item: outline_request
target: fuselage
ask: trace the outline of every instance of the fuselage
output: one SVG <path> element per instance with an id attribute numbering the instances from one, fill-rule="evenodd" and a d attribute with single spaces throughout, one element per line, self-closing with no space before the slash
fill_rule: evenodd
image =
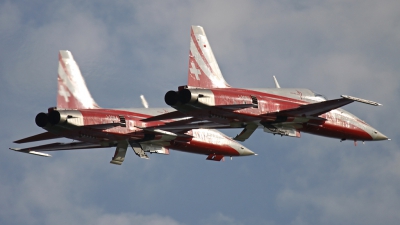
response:
<path id="1" fill-rule="evenodd" d="M 178 92 L 172 92 L 167 93 L 165 99 L 167 103 L 178 110 L 198 118 L 207 119 L 216 123 L 225 124 L 230 124 L 231 127 L 243 127 L 250 123 L 254 123 L 263 128 L 272 127 L 276 130 L 281 130 L 281 134 L 292 130 L 333 138 L 344 140 L 364 141 L 383 140 L 389 139 L 362 120 L 350 113 L 340 108 L 334 109 L 316 116 L 304 115 L 292 115 L 288 112 L 301 106 L 326 101 L 325 97 L 308 89 L 292 88 L 250 88 L 245 89 L 239 88 L 222 88 L 202 89 L 189 87 L 189 89 L 182 89 Z M 280 134 L 279 132 L 271 132 L 275 134 Z"/>
<path id="2" fill-rule="evenodd" d="M 212 129 L 201 129 L 185 130 L 181 132 L 172 132 L 154 129 L 146 130 L 146 127 L 161 125 L 165 124 L 159 121 L 147 123 L 139 121 L 142 119 L 157 115 L 171 111 L 171 109 L 148 109 L 142 108 L 138 109 L 85 109 L 73 110 L 51 109 L 46 115 L 49 122 L 37 124 L 49 132 L 60 136 L 89 143 L 100 144 L 105 147 L 117 146 L 118 141 L 125 140 L 138 143 L 144 148 L 147 146 L 160 146 L 186 152 L 208 155 L 213 154 L 227 156 L 236 156 L 255 155 L 252 151 L 243 146 L 220 132 Z"/>

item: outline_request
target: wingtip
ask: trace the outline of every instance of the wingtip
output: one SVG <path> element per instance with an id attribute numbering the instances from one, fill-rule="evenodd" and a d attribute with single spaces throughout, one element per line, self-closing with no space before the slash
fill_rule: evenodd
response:
<path id="1" fill-rule="evenodd" d="M 46 153 L 34 151 L 30 151 L 26 153 L 39 156 L 46 157 L 51 157 L 51 155 Z"/>
<path id="2" fill-rule="evenodd" d="M 382 104 L 372 101 L 368 100 L 355 97 L 347 95 L 341 95 L 342 98 L 349 99 L 353 101 L 359 102 L 375 106 L 382 106 Z"/>
<path id="3" fill-rule="evenodd" d="M 45 157 L 52 157 L 51 155 L 46 153 L 34 151 L 24 151 L 26 150 L 21 151 L 20 152 L 21 148 L 8 148 L 11 150 L 24 153 L 35 155 Z"/>

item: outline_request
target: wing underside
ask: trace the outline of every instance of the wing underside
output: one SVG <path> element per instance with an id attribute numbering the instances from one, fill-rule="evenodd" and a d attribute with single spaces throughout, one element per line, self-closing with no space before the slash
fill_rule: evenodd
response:
<path id="1" fill-rule="evenodd" d="M 85 149 L 100 148 L 105 148 L 110 146 L 103 146 L 99 144 L 96 144 L 84 142 L 79 142 L 63 143 L 58 142 L 54 143 L 48 144 L 32 147 L 24 148 L 10 148 L 10 150 L 13 150 L 19 152 L 37 155 L 49 157 L 51 155 L 44 153 L 40 153 L 43 152 L 50 151 L 71 150 Z"/>

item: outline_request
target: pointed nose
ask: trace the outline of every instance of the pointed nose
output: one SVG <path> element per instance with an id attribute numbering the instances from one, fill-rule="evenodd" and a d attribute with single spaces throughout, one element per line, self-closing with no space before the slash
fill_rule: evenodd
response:
<path id="1" fill-rule="evenodd" d="M 380 140 L 389 140 L 389 138 L 383 134 L 377 131 L 374 131 L 374 135 L 373 140 L 379 141 Z"/>
<path id="2" fill-rule="evenodd" d="M 243 156 L 256 155 L 254 152 L 246 148 L 247 147 L 240 146 L 240 148 L 239 152 L 241 156 Z"/>
<path id="3" fill-rule="evenodd" d="M 232 147 L 239 155 L 237 156 L 243 156 L 258 155 L 249 149 L 245 147 L 239 143 L 235 141 L 232 140 L 231 144 L 230 142 L 230 147 Z"/>

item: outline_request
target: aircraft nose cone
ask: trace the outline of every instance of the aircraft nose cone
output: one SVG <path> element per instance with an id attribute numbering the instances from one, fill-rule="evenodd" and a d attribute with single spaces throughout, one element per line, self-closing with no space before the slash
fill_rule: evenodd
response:
<path id="1" fill-rule="evenodd" d="M 373 132 L 375 133 L 373 140 L 378 140 L 376 141 L 381 140 L 389 140 L 389 138 L 383 134 L 377 131 Z"/>
<path id="2" fill-rule="evenodd" d="M 243 156 L 256 155 L 254 152 L 242 146 L 240 148 L 240 155 Z"/>

